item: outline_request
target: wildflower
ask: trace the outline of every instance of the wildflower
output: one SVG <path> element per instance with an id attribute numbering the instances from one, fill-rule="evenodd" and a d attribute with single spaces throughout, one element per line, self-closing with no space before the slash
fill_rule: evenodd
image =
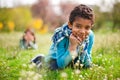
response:
<path id="1" fill-rule="evenodd" d="M 7 67 L 8 70 L 10 70 L 10 67 Z"/>
<path id="2" fill-rule="evenodd" d="M 83 78 L 83 76 L 81 75 L 78 76 L 81 78 Z"/>
<path id="3" fill-rule="evenodd" d="M 34 63 L 30 64 L 34 67 L 37 65 Z"/>
<path id="4" fill-rule="evenodd" d="M 29 68 L 32 69 L 36 66 L 33 62 L 30 66 L 29 64 Z"/>
<path id="5" fill-rule="evenodd" d="M 35 75 L 33 78 L 33 80 L 39 80 L 39 76 Z"/>
<path id="6" fill-rule="evenodd" d="M 27 67 L 27 65 L 25 64 L 21 65 L 24 67 Z"/>
<path id="7" fill-rule="evenodd" d="M 103 80 L 108 80 L 106 73 Z"/>
<path id="8" fill-rule="evenodd" d="M 98 57 L 102 57 L 102 54 L 99 54 Z"/>
<path id="9" fill-rule="evenodd" d="M 26 80 L 31 80 L 31 78 L 29 77 L 27 77 Z"/>
<path id="10" fill-rule="evenodd" d="M 120 50 L 118 50 L 118 53 L 120 53 Z"/>
<path id="11" fill-rule="evenodd" d="M 80 63 L 79 59 L 78 61 L 77 59 L 77 63 Z"/>
<path id="12" fill-rule="evenodd" d="M 8 27 L 10 31 L 13 31 L 15 26 L 14 22 L 13 21 L 9 21 L 8 23 Z"/>
<path id="13" fill-rule="evenodd" d="M 113 77 L 112 73 L 110 76 L 111 77 Z"/>
<path id="14" fill-rule="evenodd" d="M 67 73 L 66 72 L 62 72 L 61 75 L 62 78 L 66 78 L 67 77 Z"/>
<path id="15" fill-rule="evenodd" d="M 80 70 L 78 68 L 76 71 L 75 69 L 75 74 L 80 74 Z"/>
<path id="16" fill-rule="evenodd" d="M 34 76 L 35 74 L 36 73 L 32 71 L 28 71 L 27 74 L 30 76 Z"/>
<path id="17" fill-rule="evenodd" d="M 23 70 L 20 72 L 21 76 L 25 76 L 26 75 L 26 71 Z"/>
<path id="18" fill-rule="evenodd" d="M 86 76 L 89 74 L 85 73 Z"/>
<path id="19" fill-rule="evenodd" d="M 75 66 L 78 67 L 79 65 L 79 63 L 75 63 Z"/>
<path id="20" fill-rule="evenodd" d="M 92 66 L 91 68 L 90 66 L 90 70 L 93 70 Z"/>
<path id="21" fill-rule="evenodd" d="M 73 71 L 72 74 L 73 75 L 74 75 Z"/>
<path id="22" fill-rule="evenodd" d="M 22 80 L 21 76 L 18 80 Z"/>
<path id="23" fill-rule="evenodd" d="M 110 69 L 113 69 L 113 65 L 112 66 L 111 64 Z"/>
<path id="24" fill-rule="evenodd" d="M 97 64 L 93 64 L 93 66 L 98 67 L 98 65 Z"/>
<path id="25" fill-rule="evenodd" d="M 48 31 L 48 26 L 46 25 L 44 25 L 43 28 L 40 29 L 39 32 L 41 34 L 47 33 Z"/>
<path id="26" fill-rule="evenodd" d="M 35 21 L 34 19 L 33 25 L 36 30 L 38 30 L 42 27 L 43 23 L 43 20 L 41 19 L 36 19 Z"/>
<path id="27" fill-rule="evenodd" d="M 42 75 L 41 75 L 37 73 L 36 72 L 36 76 L 38 76 L 38 78 L 42 78 Z"/>
<path id="28" fill-rule="evenodd" d="M 3 25 L 1 21 L 0 24 L 0 31 L 3 27 Z"/>
<path id="29" fill-rule="evenodd" d="M 85 65 L 81 64 L 80 64 L 81 68 Z"/>

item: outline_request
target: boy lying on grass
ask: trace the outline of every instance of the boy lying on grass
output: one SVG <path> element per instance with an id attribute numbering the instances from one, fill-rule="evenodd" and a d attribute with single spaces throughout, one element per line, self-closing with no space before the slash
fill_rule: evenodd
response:
<path id="1" fill-rule="evenodd" d="M 84 68 L 88 68 L 91 67 L 91 52 L 94 41 L 94 34 L 92 30 L 91 29 L 94 23 L 94 15 L 93 10 L 89 7 L 85 5 L 81 4 L 77 6 L 71 11 L 69 18 L 69 21 L 60 27 L 56 29 L 54 34 L 52 38 L 53 42 L 50 48 L 50 50 L 49 55 L 44 58 L 45 63 L 47 63 L 49 67 L 48 68 L 52 70 L 62 69 L 66 67 L 71 64 L 75 65 L 80 66 L 82 63 Z M 35 63 L 40 60 L 39 58 L 42 56 L 37 56 L 31 61 Z"/>

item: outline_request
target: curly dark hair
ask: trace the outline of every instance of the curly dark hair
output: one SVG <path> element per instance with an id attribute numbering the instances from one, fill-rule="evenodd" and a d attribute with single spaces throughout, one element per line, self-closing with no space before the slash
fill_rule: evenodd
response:
<path id="1" fill-rule="evenodd" d="M 77 6 L 71 11 L 69 18 L 69 20 L 70 24 L 74 24 L 72 23 L 74 22 L 76 17 L 80 17 L 86 19 L 88 19 L 92 21 L 92 24 L 94 24 L 94 15 L 93 10 L 89 7 L 83 4 L 81 4 Z"/>

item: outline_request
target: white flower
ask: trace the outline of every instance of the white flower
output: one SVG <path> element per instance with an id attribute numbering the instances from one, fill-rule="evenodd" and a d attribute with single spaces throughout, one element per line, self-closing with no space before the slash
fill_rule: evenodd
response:
<path id="1" fill-rule="evenodd" d="M 35 72 L 31 71 L 29 71 L 26 73 L 30 76 L 36 75 L 35 74 Z"/>
<path id="2" fill-rule="evenodd" d="M 110 76 L 111 77 L 113 77 L 112 73 Z"/>
<path id="3" fill-rule="evenodd" d="M 37 77 L 42 78 L 42 75 L 37 73 L 36 72 L 36 76 L 39 76 Z"/>
<path id="4" fill-rule="evenodd" d="M 98 67 L 98 65 L 97 64 L 93 64 L 93 66 Z"/>
<path id="5" fill-rule="evenodd" d="M 75 69 L 75 74 L 80 74 L 80 70 L 78 68 L 76 71 Z"/>
<path id="6" fill-rule="evenodd" d="M 32 64 L 29 65 L 29 68 L 32 69 L 36 66 L 33 62 Z"/>
<path id="7" fill-rule="evenodd" d="M 77 63 L 80 63 L 79 59 L 78 61 L 77 59 Z"/>
<path id="8" fill-rule="evenodd" d="M 103 80 L 108 80 L 106 73 Z"/>
<path id="9" fill-rule="evenodd" d="M 39 76 L 35 75 L 33 78 L 33 80 L 39 80 Z"/>
<path id="10" fill-rule="evenodd" d="M 24 67 L 27 67 L 27 65 L 25 64 L 21 65 Z"/>
<path id="11" fill-rule="evenodd" d="M 31 78 L 29 77 L 27 77 L 26 80 L 31 80 Z"/>
<path id="12" fill-rule="evenodd" d="M 85 65 L 81 64 L 80 64 L 81 68 Z"/>
<path id="13" fill-rule="evenodd" d="M 102 54 L 99 54 L 98 57 L 102 57 Z"/>
<path id="14" fill-rule="evenodd" d="M 85 73 L 86 76 L 89 74 Z"/>
<path id="15" fill-rule="evenodd" d="M 66 72 L 62 72 L 61 75 L 61 77 L 66 78 L 67 77 L 67 73 Z"/>
<path id="16" fill-rule="evenodd" d="M 26 75 L 26 71 L 23 70 L 20 72 L 21 76 L 25 76 Z"/>
<path id="17" fill-rule="evenodd" d="M 90 70 L 92 70 L 94 69 L 90 67 Z"/>
<path id="18" fill-rule="evenodd" d="M 75 63 L 75 67 L 76 65 L 78 68 L 79 64 L 80 63 Z"/>
<path id="19" fill-rule="evenodd" d="M 18 80 L 22 80 L 21 76 Z"/>
<path id="20" fill-rule="evenodd" d="M 117 80 L 120 80 L 120 78 L 117 78 Z"/>
<path id="21" fill-rule="evenodd" d="M 120 50 L 118 50 L 118 53 L 120 53 Z"/>
<path id="22" fill-rule="evenodd" d="M 74 75 L 74 72 L 70 73 L 73 75 Z"/>
<path id="23" fill-rule="evenodd" d="M 11 67 L 7 67 L 8 71 L 10 68 Z"/>
<path id="24" fill-rule="evenodd" d="M 115 67 L 112 65 L 108 68 L 113 69 Z"/>
<path id="25" fill-rule="evenodd" d="M 84 76 L 80 75 L 78 76 L 81 78 Z"/>

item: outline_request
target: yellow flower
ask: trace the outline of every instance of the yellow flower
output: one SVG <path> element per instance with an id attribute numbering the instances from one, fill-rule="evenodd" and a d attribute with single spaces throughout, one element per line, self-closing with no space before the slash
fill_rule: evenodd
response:
<path id="1" fill-rule="evenodd" d="M 1 21 L 0 24 L 0 31 L 3 27 L 3 25 Z"/>
<path id="2" fill-rule="evenodd" d="M 48 32 L 48 25 L 44 25 L 39 31 L 40 34 L 44 34 Z"/>
<path id="3" fill-rule="evenodd" d="M 43 23 L 42 19 L 36 19 L 35 21 L 34 19 L 33 26 L 36 30 L 38 30 L 42 27 Z"/>
<path id="4" fill-rule="evenodd" d="M 9 21 L 8 23 L 8 27 L 10 31 L 13 31 L 15 26 L 14 22 L 13 21 Z"/>

